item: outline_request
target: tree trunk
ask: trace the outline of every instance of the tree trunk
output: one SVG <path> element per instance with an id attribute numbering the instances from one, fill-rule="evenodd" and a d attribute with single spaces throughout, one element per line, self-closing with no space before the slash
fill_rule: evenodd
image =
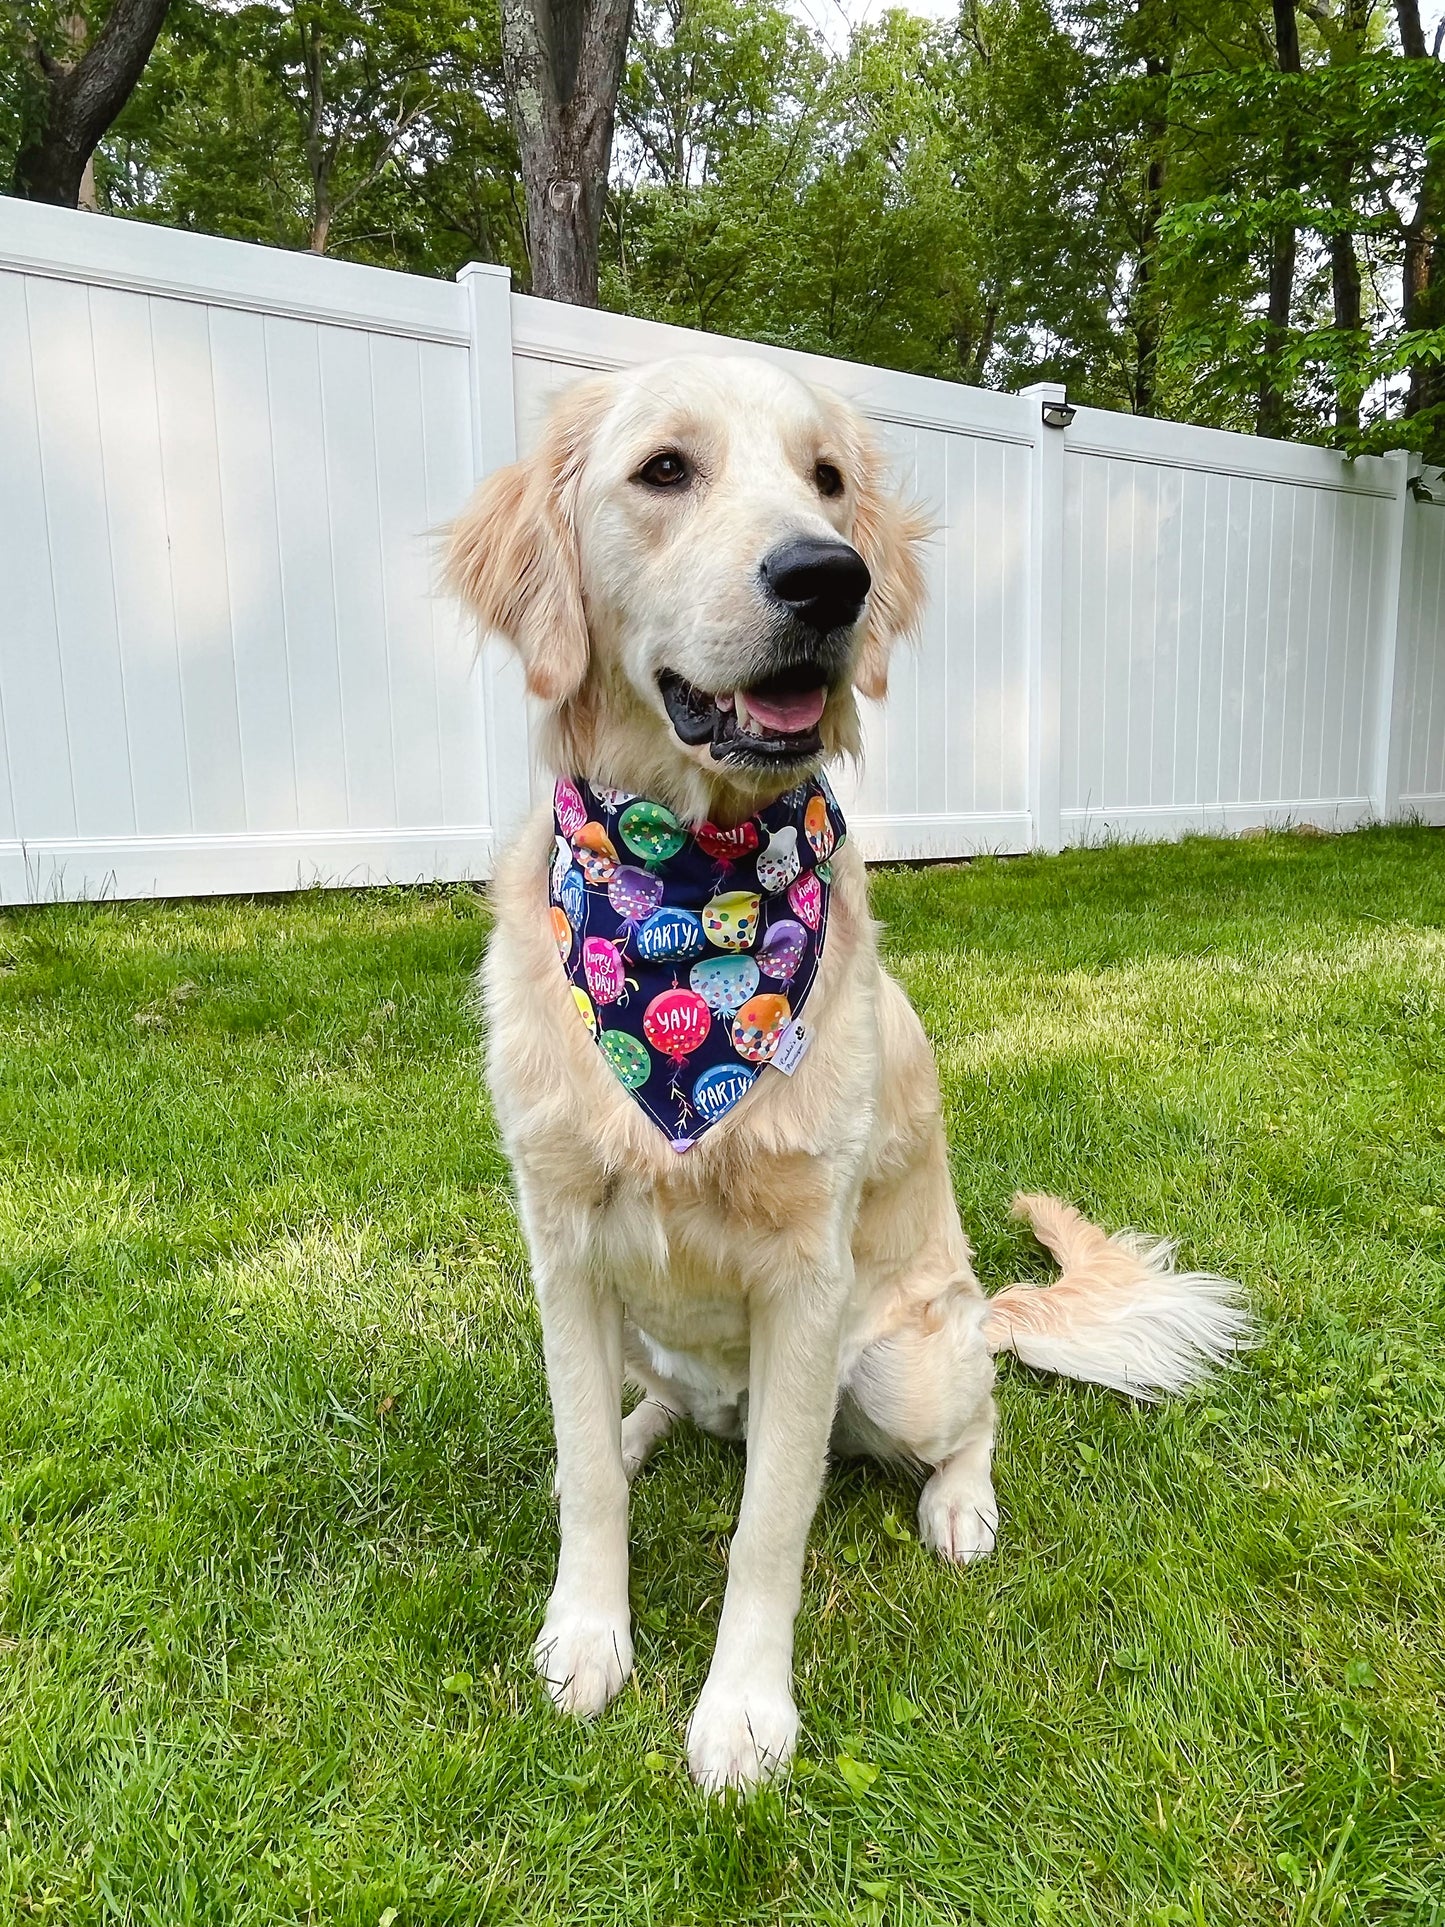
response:
<path id="1" fill-rule="evenodd" d="M 33 55 L 46 81 L 39 127 L 22 145 L 14 164 L 13 191 L 18 197 L 77 207 L 87 168 L 95 148 L 126 103 L 144 69 L 165 18 L 169 0 L 115 0 L 104 25 L 90 48 L 71 63 L 59 60 L 37 44 Z"/>
<path id="2" fill-rule="evenodd" d="M 1349 363 L 1351 347 L 1357 343 L 1362 324 L 1362 283 L 1353 233 L 1342 231 L 1330 237 L 1331 278 L 1335 330 L 1342 335 L 1342 360 L 1337 371 L 1335 420 L 1337 428 L 1357 430 L 1360 422 L 1360 392 L 1357 377 Z M 1343 185 L 1344 193 L 1349 191 L 1350 179 L 1347 175 Z"/>
<path id="3" fill-rule="evenodd" d="M 1158 395 L 1158 366 L 1162 332 L 1160 296 L 1159 232 L 1164 202 L 1169 91 L 1172 79 L 1172 61 L 1178 35 L 1176 8 L 1171 3 L 1157 10 L 1167 38 L 1165 46 L 1147 46 L 1144 57 L 1145 76 L 1157 84 L 1143 130 L 1150 147 L 1142 202 L 1138 260 L 1128 307 L 1136 344 L 1132 402 L 1133 412 L 1145 416 L 1155 414 Z M 1156 10 L 1149 0 L 1139 0 L 1135 17 L 1146 32 L 1158 31 L 1152 18 Z"/>
<path id="4" fill-rule="evenodd" d="M 1277 439 L 1285 433 L 1285 392 L 1279 357 L 1287 339 L 1292 308 L 1297 250 L 1297 225 L 1292 219 L 1279 221 L 1271 234 L 1264 352 L 1257 400 L 1256 433 Z M 1301 67 L 1295 0 L 1272 0 L 1277 59 L 1280 75 L 1299 75 Z M 1300 183 L 1299 142 L 1293 126 L 1294 102 L 1287 107 L 1281 154 L 1281 189 L 1295 191 Z"/>
<path id="5" fill-rule="evenodd" d="M 1358 377 L 1352 365 L 1354 351 L 1359 345 L 1362 322 L 1362 284 L 1354 234 L 1346 219 L 1353 211 L 1354 180 L 1359 157 L 1355 142 L 1342 139 L 1331 171 L 1330 200 L 1332 213 L 1341 224 L 1329 236 L 1334 329 L 1339 340 L 1336 380 L 1335 426 L 1339 431 L 1359 430 L 1361 390 Z M 1358 61 L 1363 55 L 1365 32 L 1371 0 L 1343 0 L 1340 37 L 1331 48 L 1331 62 L 1340 54 L 1349 62 Z"/>
<path id="6" fill-rule="evenodd" d="M 632 0 L 502 0 L 503 56 L 510 114 L 521 157 L 533 294 L 595 308 L 598 295 L 599 239 L 617 105 L 631 20 Z"/>
<path id="7" fill-rule="evenodd" d="M 1427 148 L 1417 206 L 1405 229 L 1402 271 L 1402 324 L 1405 330 L 1436 329 L 1445 326 L 1445 236 L 1440 223 L 1445 204 L 1445 148 Z M 1408 417 L 1445 404 L 1445 368 L 1427 361 L 1412 361 L 1405 412 Z M 1396 12 L 1404 57 L 1438 65 L 1439 37 L 1433 54 L 1427 46 L 1417 0 L 1396 0 Z"/>

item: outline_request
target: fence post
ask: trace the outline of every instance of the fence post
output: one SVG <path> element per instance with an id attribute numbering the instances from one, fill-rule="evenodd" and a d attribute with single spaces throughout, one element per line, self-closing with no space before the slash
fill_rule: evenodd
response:
<path id="1" fill-rule="evenodd" d="M 1380 821 L 1391 821 L 1399 812 L 1404 718 L 1401 714 L 1402 653 L 1399 646 L 1403 599 L 1407 584 L 1415 530 L 1415 505 L 1408 486 L 1421 469 L 1420 455 L 1394 449 L 1383 457 L 1392 470 L 1393 491 L 1388 503 L 1380 608 L 1371 659 L 1374 667 L 1370 745 L 1369 799 L 1373 815 Z"/>
<path id="2" fill-rule="evenodd" d="M 517 459 L 509 269 L 491 264 L 469 263 L 456 276 L 467 298 L 470 334 L 469 368 L 474 482 Z M 483 639 L 480 660 L 484 739 L 494 853 L 509 838 L 529 811 L 533 781 L 528 704 L 522 667 L 511 650 Z"/>
<path id="3" fill-rule="evenodd" d="M 1044 407 L 1066 403 L 1066 391 L 1063 383 L 1041 382 L 1022 389 L 1019 399 L 1027 408 L 1032 451 L 1028 551 L 1027 637 L 1029 670 L 1027 795 L 1033 848 L 1053 852 L 1062 849 L 1061 804 L 1061 680 L 1062 560 L 1064 511 L 1064 457 L 1067 429 L 1045 423 Z"/>

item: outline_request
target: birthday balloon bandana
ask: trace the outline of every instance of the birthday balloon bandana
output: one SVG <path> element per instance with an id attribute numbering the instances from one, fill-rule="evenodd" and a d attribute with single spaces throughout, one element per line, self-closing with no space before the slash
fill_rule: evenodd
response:
<path id="1" fill-rule="evenodd" d="M 824 779 L 810 780 L 735 828 L 685 827 L 665 806 L 626 791 L 598 788 L 563 778 L 554 791 L 555 850 L 550 875 L 551 925 L 578 1010 L 617 1077 L 679 1153 L 687 1150 L 744 1097 L 766 1065 L 792 1070 L 807 1040 L 799 1018 L 813 985 L 825 938 L 831 882 L 829 860 L 845 836 L 843 817 Z"/>

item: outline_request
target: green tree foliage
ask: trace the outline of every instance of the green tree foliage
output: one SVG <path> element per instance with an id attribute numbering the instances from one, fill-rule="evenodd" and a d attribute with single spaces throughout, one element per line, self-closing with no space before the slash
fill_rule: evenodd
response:
<path id="1" fill-rule="evenodd" d="M 1409 443 L 1445 460 L 1445 75 L 1439 18 L 1422 18 L 1419 0 L 964 0 L 950 22 L 886 11 L 833 50 L 782 0 L 637 0 L 602 241 L 603 304 L 667 320 L 990 386 L 1063 378 L 1079 401 L 1363 448 Z M 470 257 L 507 261 L 526 286 L 521 194 L 502 90 L 498 0 L 177 0 L 142 83 L 96 157 L 96 193 L 110 211 L 446 275 Z M 0 0 L 0 177 L 26 113 L 25 27 L 14 0 Z"/>
<path id="2" fill-rule="evenodd" d="M 471 257 L 522 263 L 520 198 L 502 94 L 498 17 L 489 0 L 373 0 L 255 0 L 226 8 L 198 0 L 174 0 L 168 29 L 127 112 L 97 159 L 97 190 L 103 208 L 173 225 L 447 275 Z"/>

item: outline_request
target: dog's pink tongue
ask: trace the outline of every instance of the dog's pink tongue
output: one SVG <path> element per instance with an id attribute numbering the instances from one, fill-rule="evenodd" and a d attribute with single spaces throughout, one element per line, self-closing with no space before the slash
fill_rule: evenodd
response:
<path id="1" fill-rule="evenodd" d="M 800 733 L 815 726 L 823 713 L 827 697 L 826 688 L 820 687 L 814 690 L 765 698 L 750 691 L 744 692 L 747 709 L 765 728 L 786 734 Z"/>

